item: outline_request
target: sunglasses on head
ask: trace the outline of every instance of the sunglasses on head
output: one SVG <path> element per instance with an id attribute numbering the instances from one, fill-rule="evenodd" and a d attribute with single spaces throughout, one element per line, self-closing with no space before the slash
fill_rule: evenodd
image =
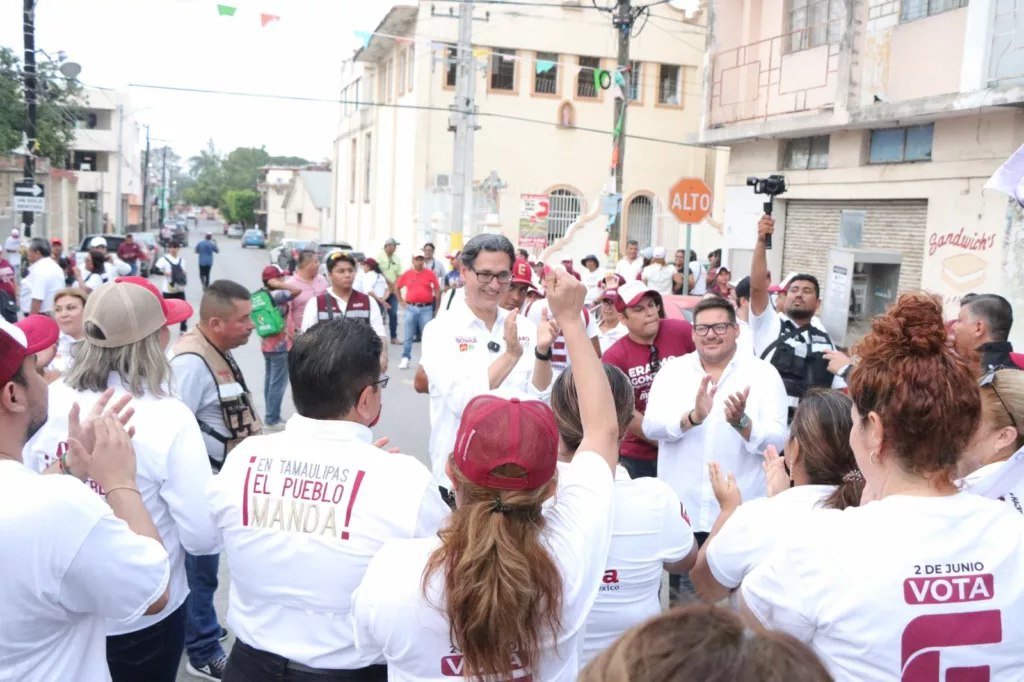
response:
<path id="1" fill-rule="evenodd" d="M 1002 398 L 995 383 L 997 378 L 998 370 L 991 370 L 982 376 L 979 380 L 978 384 L 980 388 L 987 386 L 991 388 L 1008 416 L 1014 428 L 1017 428 L 1017 424 L 1013 414 L 1008 408 L 1008 406 Z"/>

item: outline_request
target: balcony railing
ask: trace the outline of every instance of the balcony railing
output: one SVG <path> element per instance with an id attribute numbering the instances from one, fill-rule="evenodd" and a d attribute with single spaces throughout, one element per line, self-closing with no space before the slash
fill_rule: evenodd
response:
<path id="1" fill-rule="evenodd" d="M 833 42 L 794 51 L 794 46 L 802 45 L 804 36 L 820 33 L 831 37 L 838 35 L 838 18 L 812 26 L 802 27 L 793 31 L 714 54 L 711 61 L 712 77 L 708 122 L 710 127 L 745 122 L 762 121 L 774 117 L 819 110 L 834 105 L 836 98 L 836 79 L 839 57 L 839 42 Z"/>

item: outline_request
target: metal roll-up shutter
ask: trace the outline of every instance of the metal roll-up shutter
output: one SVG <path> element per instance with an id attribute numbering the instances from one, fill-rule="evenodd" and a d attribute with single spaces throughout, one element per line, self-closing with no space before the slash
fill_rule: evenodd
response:
<path id="1" fill-rule="evenodd" d="M 861 248 L 868 249 L 898 251 L 902 256 L 899 281 L 900 292 L 920 288 L 922 279 L 922 264 L 926 234 L 927 200 L 846 201 L 842 200 L 788 200 L 786 204 L 786 216 L 783 261 L 783 272 L 774 276 L 775 281 L 793 272 L 809 273 L 816 276 L 825 284 L 824 276 L 830 249 L 838 245 L 841 210 L 865 211 L 865 218 Z"/>

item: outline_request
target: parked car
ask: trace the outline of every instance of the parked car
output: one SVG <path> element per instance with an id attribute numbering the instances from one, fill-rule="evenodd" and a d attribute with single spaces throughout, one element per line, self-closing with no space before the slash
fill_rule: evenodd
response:
<path id="1" fill-rule="evenodd" d="M 242 225 L 233 223 L 229 225 L 226 235 L 230 238 L 241 238 L 243 234 L 244 230 Z"/>
<path id="2" fill-rule="evenodd" d="M 116 234 L 99 234 L 97 235 L 88 235 L 83 238 L 76 250 L 75 257 L 76 266 L 81 269 L 84 268 L 85 258 L 88 252 L 92 247 L 94 240 L 102 237 L 106 242 L 106 249 L 108 254 L 116 255 L 118 248 L 125 239 L 124 235 Z"/>
<path id="3" fill-rule="evenodd" d="M 293 272 L 300 252 L 305 249 L 312 243 L 308 240 L 284 239 L 275 251 L 277 252 L 276 259 L 271 259 L 283 270 Z"/>
<path id="4" fill-rule="evenodd" d="M 319 259 L 321 264 L 320 269 L 320 274 L 327 276 L 326 269 L 326 263 L 327 257 L 334 253 L 346 253 L 352 256 L 358 263 L 366 259 L 363 252 L 353 250 L 349 244 L 342 242 L 340 243 L 333 243 L 321 244 L 318 249 Z M 362 271 L 357 268 L 360 273 Z"/>
<path id="5" fill-rule="evenodd" d="M 669 295 L 663 297 L 666 319 L 681 319 L 693 323 L 693 311 L 702 298 L 701 296 L 687 295 Z"/>
<path id="6" fill-rule="evenodd" d="M 144 277 L 149 277 L 151 273 L 153 265 L 159 257 L 160 249 L 157 235 L 151 232 L 141 232 L 139 233 L 134 233 L 134 239 L 141 244 L 145 252 L 145 257 L 140 259 L 139 264 L 139 274 Z"/>
<path id="7" fill-rule="evenodd" d="M 242 241 L 241 246 L 244 248 L 249 246 L 253 246 L 264 249 L 266 248 L 266 240 L 261 230 L 253 228 L 253 229 L 246 230 L 242 237 Z"/>

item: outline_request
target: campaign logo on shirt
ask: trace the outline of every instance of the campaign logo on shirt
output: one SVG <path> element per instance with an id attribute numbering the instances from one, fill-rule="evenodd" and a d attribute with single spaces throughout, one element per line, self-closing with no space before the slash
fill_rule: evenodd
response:
<path id="1" fill-rule="evenodd" d="M 599 592 L 605 592 L 618 591 L 620 588 L 619 571 L 616 569 L 610 569 L 605 571 L 602 579 L 602 583 L 599 587 Z"/>
<path id="2" fill-rule="evenodd" d="M 452 646 L 448 655 L 441 657 L 440 666 L 441 675 L 447 677 L 463 677 L 465 672 L 465 666 L 464 657 L 458 647 Z M 517 653 L 513 651 L 511 658 L 513 673 L 512 679 L 518 682 L 532 682 L 533 678 L 529 671 L 525 670 Z"/>
<path id="3" fill-rule="evenodd" d="M 251 456 L 244 481 L 242 507 L 243 525 L 262 528 L 277 532 L 329 535 L 348 541 L 352 511 L 366 471 L 281 458 Z"/>
<path id="4" fill-rule="evenodd" d="M 44 455 L 44 468 L 47 468 L 65 456 L 69 451 L 69 447 L 66 441 L 61 441 L 57 443 L 56 451 L 54 455 Z M 100 485 L 90 478 L 85 481 L 89 488 L 94 492 L 101 496 L 105 496 L 106 492 Z"/>

